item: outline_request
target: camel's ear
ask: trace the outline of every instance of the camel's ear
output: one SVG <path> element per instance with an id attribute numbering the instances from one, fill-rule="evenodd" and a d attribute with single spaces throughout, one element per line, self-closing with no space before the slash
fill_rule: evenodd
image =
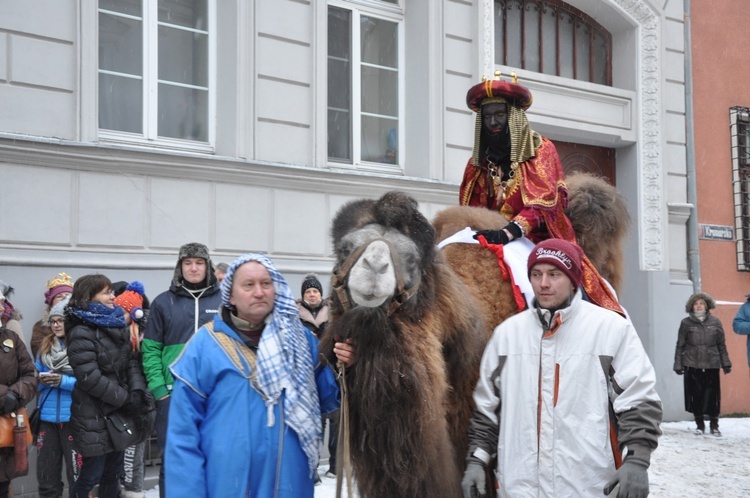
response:
<path id="1" fill-rule="evenodd" d="M 348 233 L 367 225 L 375 222 L 373 207 L 375 203 L 373 200 L 365 199 L 361 200 L 354 200 L 343 205 L 338 211 L 333 220 L 332 225 L 331 232 L 334 249 L 343 237 Z"/>
<path id="2" fill-rule="evenodd" d="M 435 250 L 435 229 L 419 211 L 417 201 L 405 193 L 397 191 L 392 191 L 383 195 L 377 202 L 375 206 L 375 214 L 378 222 L 385 226 L 397 229 L 413 240 L 419 248 L 423 259 L 422 268 L 431 262 Z"/>

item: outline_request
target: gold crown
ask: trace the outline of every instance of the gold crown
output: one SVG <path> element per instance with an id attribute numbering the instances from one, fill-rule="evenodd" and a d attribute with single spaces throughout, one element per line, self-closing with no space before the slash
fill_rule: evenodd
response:
<path id="1" fill-rule="evenodd" d="M 48 280 L 46 286 L 47 289 L 52 289 L 52 288 L 64 285 L 68 286 L 73 287 L 73 281 L 71 277 L 65 273 L 59 273 L 58 276 L 53 279 Z"/>
<path id="2" fill-rule="evenodd" d="M 512 82 L 517 84 L 518 83 L 518 79 L 517 75 L 514 70 L 511 72 Z M 500 70 L 495 70 L 494 73 L 494 79 L 496 80 L 500 80 L 502 74 Z M 482 77 L 482 82 L 486 82 L 488 78 L 484 75 Z"/>

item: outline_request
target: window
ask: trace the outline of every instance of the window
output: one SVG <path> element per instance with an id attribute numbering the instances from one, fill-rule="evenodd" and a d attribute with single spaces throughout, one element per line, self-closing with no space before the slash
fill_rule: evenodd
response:
<path id="1" fill-rule="evenodd" d="M 495 63 L 502 65 L 599 84 L 612 86 L 611 55 L 611 35 L 593 19 L 577 9 L 559 0 L 495 0 Z"/>
<path id="2" fill-rule="evenodd" d="M 371 1 L 357 2 L 330 2 L 328 10 L 328 159 L 332 162 L 379 170 L 400 170 L 399 166 L 402 152 L 399 148 L 402 118 L 401 71 L 402 22 L 403 16 L 397 0 Z"/>
<path id="3" fill-rule="evenodd" d="M 212 141 L 211 119 L 213 103 L 211 81 L 213 43 L 210 24 L 213 0 L 99 0 L 99 127 L 101 135 L 128 139 L 167 142 L 187 141 L 207 143 Z"/>
<path id="4" fill-rule="evenodd" d="M 730 128 L 732 147 L 733 179 L 737 257 L 737 268 L 741 271 L 750 271 L 750 107 L 732 107 L 730 111 Z"/>

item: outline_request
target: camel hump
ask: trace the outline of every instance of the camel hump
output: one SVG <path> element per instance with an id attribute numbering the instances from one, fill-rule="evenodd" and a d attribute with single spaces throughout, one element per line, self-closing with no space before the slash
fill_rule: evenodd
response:
<path id="1" fill-rule="evenodd" d="M 603 277 L 619 292 L 623 277 L 623 240 L 627 233 L 630 224 L 630 220 L 625 199 L 619 191 L 602 178 L 586 173 L 575 172 L 566 177 L 569 194 L 569 202 L 565 213 L 571 221 L 578 241 L 586 254 Z"/>

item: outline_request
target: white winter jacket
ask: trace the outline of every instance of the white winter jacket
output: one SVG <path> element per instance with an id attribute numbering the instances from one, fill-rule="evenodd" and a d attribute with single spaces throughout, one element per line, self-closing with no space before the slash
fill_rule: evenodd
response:
<path id="1" fill-rule="evenodd" d="M 474 395 L 477 408 L 470 431 L 470 454 L 486 461 L 497 451 L 497 476 L 500 497 L 602 497 L 604 487 L 620 464 L 620 449 L 628 445 L 627 458 L 633 457 L 648 462 L 657 444 L 662 413 L 660 399 L 655 390 L 655 372 L 633 326 L 617 314 L 582 300 L 578 290 L 570 306 L 555 313 L 548 331 L 543 333 L 542 321 L 535 307 L 508 319 L 496 328 L 482 358 L 480 376 Z M 538 310 L 548 321 L 550 316 L 549 310 Z M 610 420 L 611 407 L 615 416 Z"/>

